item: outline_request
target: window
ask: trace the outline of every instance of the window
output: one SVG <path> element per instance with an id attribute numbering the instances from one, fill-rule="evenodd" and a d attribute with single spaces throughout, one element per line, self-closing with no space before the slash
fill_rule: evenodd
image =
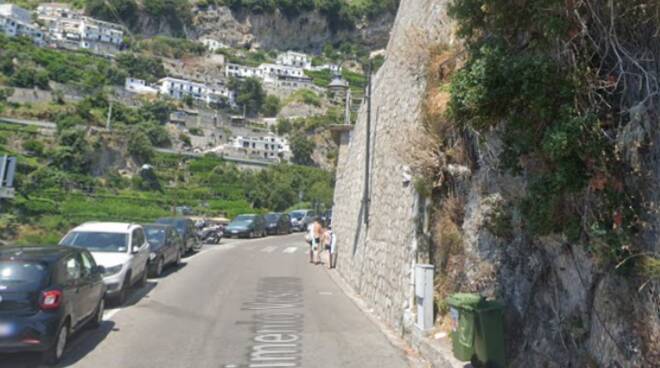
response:
<path id="1" fill-rule="evenodd" d="M 91 275 L 93 267 L 95 266 L 95 263 L 93 258 L 90 254 L 86 252 L 83 252 L 79 255 L 81 255 L 82 265 L 82 274 L 86 276 L 87 276 Z"/>
<path id="2" fill-rule="evenodd" d="M 133 248 L 137 247 L 141 247 L 144 243 L 145 241 L 145 237 L 144 233 L 142 229 L 137 229 L 133 231 L 132 236 L 131 244 Z"/>
<path id="3" fill-rule="evenodd" d="M 64 263 L 65 267 L 65 281 L 74 281 L 78 280 L 81 276 L 81 265 L 79 260 L 77 256 L 70 256 L 65 259 Z"/>

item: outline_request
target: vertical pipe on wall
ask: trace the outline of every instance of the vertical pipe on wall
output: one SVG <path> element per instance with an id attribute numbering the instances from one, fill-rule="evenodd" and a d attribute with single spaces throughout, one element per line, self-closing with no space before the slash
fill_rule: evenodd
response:
<path id="1" fill-rule="evenodd" d="M 368 225 L 369 221 L 369 206 L 370 202 L 369 195 L 370 169 L 371 141 L 371 102 L 372 88 L 371 84 L 372 80 L 372 66 L 370 60 L 368 68 L 367 97 L 367 108 L 366 131 L 366 139 L 365 162 L 364 192 L 363 196 L 364 218 L 365 225 Z"/>

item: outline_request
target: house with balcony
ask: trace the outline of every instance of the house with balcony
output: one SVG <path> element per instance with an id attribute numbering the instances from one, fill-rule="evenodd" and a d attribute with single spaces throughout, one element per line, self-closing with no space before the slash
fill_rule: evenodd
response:
<path id="1" fill-rule="evenodd" d="M 85 16 L 79 11 L 71 8 L 70 4 L 54 3 L 43 3 L 37 9 L 37 18 L 43 22 L 48 29 L 48 42 L 57 47 L 76 50 L 85 49 L 97 54 L 106 55 L 112 55 L 121 50 L 123 46 L 124 27 L 115 23 L 103 21 Z"/>
<path id="2" fill-rule="evenodd" d="M 125 81 L 125 90 L 136 94 L 155 95 L 159 94 L 159 89 L 160 88 L 148 85 L 144 80 L 128 77 Z"/>
<path id="3" fill-rule="evenodd" d="M 32 21 L 32 13 L 28 10 L 22 8 L 13 4 L 4 4 L 0 3 L 0 32 L 1 32 L 10 37 L 18 37 L 22 36 L 30 38 L 36 43 L 40 45 L 44 43 L 44 33 L 37 24 Z"/>
<path id="4" fill-rule="evenodd" d="M 280 53 L 277 57 L 277 64 L 287 66 L 305 69 L 311 69 L 312 65 L 312 57 L 306 54 L 298 52 L 291 51 L 287 51 L 283 53 Z"/>
<path id="5" fill-rule="evenodd" d="M 240 136 L 234 137 L 230 150 L 238 154 L 252 158 L 256 158 L 272 160 L 289 160 L 291 156 L 291 151 L 288 141 L 284 138 L 271 134 L 264 136 L 254 136 L 256 137 Z"/>
<path id="6" fill-rule="evenodd" d="M 223 85 L 216 85 L 208 86 L 204 84 L 192 81 L 169 77 L 159 80 L 159 88 L 161 95 L 168 96 L 174 99 L 180 100 L 185 98 L 186 96 L 190 96 L 195 100 L 211 104 L 218 104 L 226 102 L 233 106 L 235 96 L 233 91 Z"/>
<path id="7" fill-rule="evenodd" d="M 263 79 L 262 70 L 258 67 L 254 67 L 243 65 L 231 63 L 227 63 L 225 66 L 225 77 L 246 78 L 254 78 Z"/>

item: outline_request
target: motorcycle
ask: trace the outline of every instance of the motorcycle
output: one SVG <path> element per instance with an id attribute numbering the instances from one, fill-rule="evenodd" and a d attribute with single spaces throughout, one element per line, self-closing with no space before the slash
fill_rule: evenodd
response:
<path id="1" fill-rule="evenodd" d="M 223 232 L 224 228 L 221 226 L 213 226 L 202 229 L 198 231 L 198 237 L 203 243 L 208 244 L 219 244 L 224 234 Z"/>

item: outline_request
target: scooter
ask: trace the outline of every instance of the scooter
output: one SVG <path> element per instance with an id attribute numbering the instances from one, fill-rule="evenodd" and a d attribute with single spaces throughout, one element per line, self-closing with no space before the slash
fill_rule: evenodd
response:
<path id="1" fill-rule="evenodd" d="M 211 227 L 203 229 L 198 232 L 198 236 L 201 241 L 206 244 L 219 244 L 223 236 L 223 228 L 219 226 Z"/>

